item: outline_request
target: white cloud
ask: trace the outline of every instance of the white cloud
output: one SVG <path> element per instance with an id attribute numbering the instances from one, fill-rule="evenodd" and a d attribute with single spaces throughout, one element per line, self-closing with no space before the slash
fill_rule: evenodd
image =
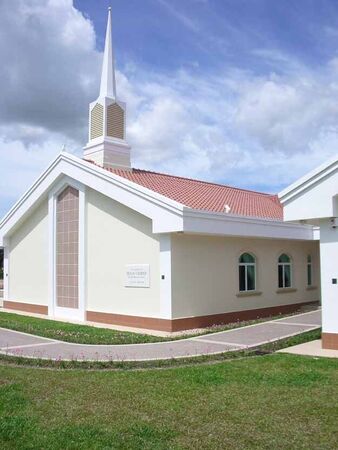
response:
<path id="1" fill-rule="evenodd" d="M 272 71 L 262 75 L 229 68 L 216 74 L 201 72 L 194 69 L 165 74 L 142 69 L 131 61 L 117 74 L 118 94 L 128 105 L 128 138 L 132 146 L 134 166 L 223 182 L 235 185 L 275 191 L 338 152 L 338 64 L 335 58 L 327 65 L 312 71 L 290 58 L 267 48 L 255 52 L 269 64 L 272 60 L 283 69 L 277 74 Z M 0 59 L 7 62 L 0 70 L 2 97 L 0 104 L 0 216 L 31 183 L 65 143 L 69 150 L 80 155 L 87 138 L 88 103 L 97 97 L 101 56 L 95 47 L 95 35 L 92 23 L 73 7 L 71 0 L 16 0 L 9 9 L 7 0 L 0 0 Z"/>
<path id="2" fill-rule="evenodd" d="M 88 104 L 97 94 L 101 55 L 95 50 L 95 33 L 91 22 L 72 6 L 72 0 L 17 0 L 9 5 L 8 0 L 0 0 L 0 56 L 2 63 L 0 71 L 1 98 L 0 107 L 0 215 L 2 215 L 47 164 L 60 150 L 63 143 L 67 143 L 69 148 L 81 147 L 87 135 L 87 118 Z"/>
<path id="3" fill-rule="evenodd" d="M 282 78 L 273 74 L 263 77 L 236 71 L 210 78 L 201 77 L 180 71 L 174 76 L 149 79 L 145 81 L 140 75 L 133 85 L 135 92 L 142 91 L 145 95 L 140 107 L 135 113 L 129 128 L 129 136 L 133 144 L 134 156 L 139 166 L 162 168 L 182 175 L 221 180 L 241 186 L 272 190 L 277 190 L 282 186 L 337 152 L 338 136 L 338 101 L 337 85 L 328 82 L 335 74 L 325 69 L 325 73 L 308 78 Z"/>
<path id="4" fill-rule="evenodd" d="M 97 81 L 98 80 L 100 55 L 95 51 L 95 34 L 91 22 L 72 6 L 72 0 L 17 0 L 9 5 L 9 1 L 1 0 L 0 5 L 0 55 L 3 62 L 0 72 L 0 84 L 2 88 L 2 95 L 0 105 L 0 119 L 2 125 L 21 124 L 25 126 L 44 128 L 47 133 L 58 131 L 72 137 L 82 137 L 85 125 L 83 111 L 87 109 L 89 100 L 95 96 L 98 90 Z M 29 132 L 27 136 L 34 142 L 34 136 Z"/>
<path id="5" fill-rule="evenodd" d="M 29 151 L 21 141 L 15 140 L 7 143 L 0 139 L 1 157 L 0 180 L 0 217 L 8 210 L 9 206 L 16 202 L 19 195 L 26 191 L 38 176 L 40 171 L 46 168 L 49 164 L 57 155 L 60 152 L 62 143 L 51 137 L 51 139 L 37 145 L 31 144 Z"/>

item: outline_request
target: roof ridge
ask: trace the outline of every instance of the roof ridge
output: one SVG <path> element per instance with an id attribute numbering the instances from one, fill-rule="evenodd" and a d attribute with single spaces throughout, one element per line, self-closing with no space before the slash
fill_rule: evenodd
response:
<path id="1" fill-rule="evenodd" d="M 232 186 L 225 184 L 208 181 L 201 180 L 194 178 L 185 177 L 161 172 L 152 171 L 144 169 L 132 168 L 132 170 L 153 174 L 166 176 L 174 178 L 179 179 L 190 181 L 194 181 L 200 183 L 206 184 L 223 187 L 249 193 L 254 194 L 263 195 L 270 198 L 274 197 L 278 197 L 278 194 L 274 194 L 258 191 Z M 120 171 L 124 171 L 124 169 L 111 169 L 113 170 L 107 169 L 110 171 L 114 172 L 115 170 Z"/>

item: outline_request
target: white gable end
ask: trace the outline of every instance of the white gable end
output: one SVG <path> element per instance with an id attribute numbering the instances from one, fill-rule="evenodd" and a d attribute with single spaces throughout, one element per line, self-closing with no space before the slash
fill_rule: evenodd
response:
<path id="1" fill-rule="evenodd" d="M 310 173 L 293 184 L 279 194 L 279 197 L 284 207 L 284 217 L 286 221 L 294 221 L 307 220 L 315 223 L 320 219 L 334 217 L 338 217 L 338 160 L 337 157 Z"/>
<path id="2" fill-rule="evenodd" d="M 117 201 L 153 220 L 153 232 L 181 231 L 183 227 L 183 205 L 143 187 L 122 178 L 72 155 L 63 152 L 58 157 L 14 206 L 0 223 L 0 246 L 2 246 L 5 237 L 23 221 L 30 212 L 34 208 L 42 201 L 47 198 L 50 190 L 64 178 L 77 181 Z"/>

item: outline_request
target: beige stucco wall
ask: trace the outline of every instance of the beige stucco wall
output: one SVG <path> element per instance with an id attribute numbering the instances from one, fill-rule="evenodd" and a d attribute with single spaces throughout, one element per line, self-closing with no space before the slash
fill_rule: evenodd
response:
<path id="1" fill-rule="evenodd" d="M 172 236 L 172 284 L 173 318 L 207 315 L 242 310 L 261 308 L 308 301 L 314 301 L 319 299 L 319 290 L 306 290 L 306 284 L 307 279 L 306 258 L 309 253 L 313 256 L 313 269 L 314 284 L 319 285 L 319 242 L 307 242 L 276 240 L 228 238 L 176 234 Z M 253 253 L 257 259 L 257 290 L 263 292 L 260 296 L 237 297 L 238 291 L 238 259 L 241 254 L 247 251 Z M 277 258 L 282 253 L 288 253 L 293 258 L 293 287 L 298 289 L 294 292 L 276 293 L 278 288 L 277 267 Z"/>
<path id="2" fill-rule="evenodd" d="M 91 311 L 153 317 L 158 317 L 160 313 L 160 261 L 159 238 L 153 235 L 151 220 L 89 188 L 86 194 L 87 202 L 87 310 Z M 150 288 L 125 287 L 125 272 L 127 264 L 150 264 Z"/>
<path id="3" fill-rule="evenodd" d="M 306 287 L 306 256 L 312 254 L 314 284 L 319 287 L 319 244 L 314 242 L 215 237 L 180 234 L 173 234 L 171 238 L 172 260 L 172 318 L 189 317 L 260 308 L 310 301 L 319 300 L 319 289 L 309 291 Z M 149 317 L 161 317 L 160 272 L 160 247 L 159 236 L 153 235 L 151 220 L 87 187 L 85 216 L 86 228 L 85 242 L 86 256 L 86 310 L 91 311 Z M 46 200 L 32 212 L 10 237 L 9 254 L 9 300 L 40 305 L 48 305 L 48 205 Z M 247 250 L 257 257 L 257 289 L 263 294 L 238 298 L 238 256 Z M 296 292 L 277 293 L 277 258 L 283 251 L 293 258 L 293 286 Z M 150 264 L 150 288 L 125 287 L 125 272 L 127 264 Z"/>
<path id="4" fill-rule="evenodd" d="M 10 237 L 9 246 L 9 300 L 18 302 L 42 305 L 48 305 L 48 205 L 46 200 L 39 206 L 29 216 Z"/>

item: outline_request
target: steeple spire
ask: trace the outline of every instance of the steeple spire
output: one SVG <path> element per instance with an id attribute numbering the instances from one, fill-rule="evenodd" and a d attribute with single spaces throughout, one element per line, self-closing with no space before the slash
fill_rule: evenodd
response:
<path id="1" fill-rule="evenodd" d="M 117 168 L 125 170 L 131 170 L 131 162 L 130 157 L 131 149 L 126 140 L 126 103 L 117 98 L 112 40 L 112 29 L 111 8 L 109 7 L 102 70 L 99 98 L 89 105 L 89 125 L 88 142 L 84 149 L 84 157 L 95 162 L 103 167 L 112 168 Z"/>
<path id="2" fill-rule="evenodd" d="M 104 53 L 103 60 L 101 79 L 100 90 L 100 97 L 108 97 L 116 99 L 116 91 L 115 68 L 114 57 L 112 41 L 112 21 L 111 6 L 108 9 L 108 18 L 106 32 Z"/>

